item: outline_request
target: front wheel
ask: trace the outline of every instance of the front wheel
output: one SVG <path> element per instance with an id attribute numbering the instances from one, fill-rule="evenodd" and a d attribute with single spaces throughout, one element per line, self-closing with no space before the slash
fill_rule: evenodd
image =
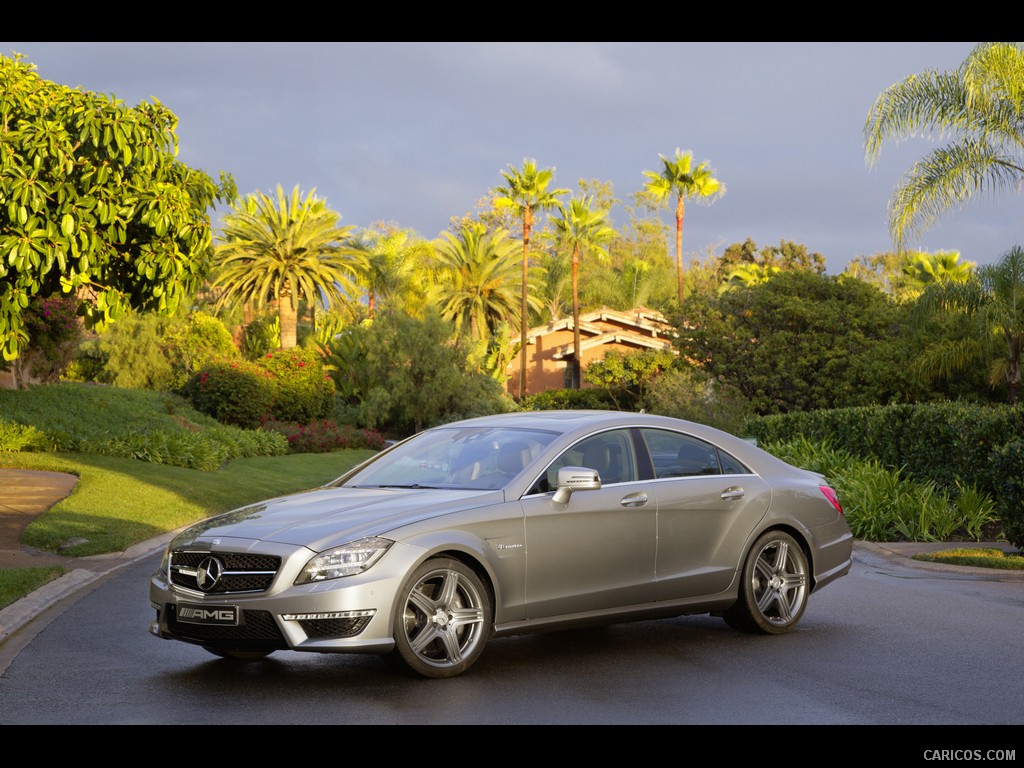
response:
<path id="1" fill-rule="evenodd" d="M 759 538 L 749 552 L 743 568 L 738 599 L 722 616 L 730 627 L 743 632 L 763 634 L 783 634 L 797 624 L 805 610 L 808 598 L 810 577 L 807 557 L 798 543 L 792 536 L 780 531 L 769 531 Z"/>
<path id="2" fill-rule="evenodd" d="M 463 563 L 450 558 L 436 558 L 427 561 L 413 572 L 403 587 L 395 607 L 394 628 L 395 648 L 389 658 L 407 670 L 431 679 L 453 677 L 465 671 L 479 658 L 490 635 L 493 612 L 489 591 L 477 575 Z"/>

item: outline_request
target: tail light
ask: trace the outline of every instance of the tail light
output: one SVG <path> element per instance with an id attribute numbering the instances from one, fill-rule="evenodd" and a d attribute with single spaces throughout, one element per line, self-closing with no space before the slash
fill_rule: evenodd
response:
<path id="1" fill-rule="evenodd" d="M 822 485 L 818 487 L 822 493 L 839 513 L 840 515 L 844 515 L 844 513 L 836 491 L 832 488 L 826 485 Z"/>

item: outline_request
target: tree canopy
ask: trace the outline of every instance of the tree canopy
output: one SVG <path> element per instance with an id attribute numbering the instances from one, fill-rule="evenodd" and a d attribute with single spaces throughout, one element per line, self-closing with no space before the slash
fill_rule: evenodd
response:
<path id="1" fill-rule="evenodd" d="M 213 254 L 209 211 L 216 202 L 235 198 L 234 179 L 222 173 L 219 185 L 206 174 L 178 161 L 177 117 L 156 99 L 130 107 L 113 97 L 59 85 L 39 78 L 34 66 L 18 56 L 0 58 L 0 349 L 7 360 L 18 358 L 30 340 L 22 316 L 33 297 L 72 295 L 82 300 L 81 312 L 90 325 L 100 327 L 132 308 L 172 314 L 201 284 Z"/>

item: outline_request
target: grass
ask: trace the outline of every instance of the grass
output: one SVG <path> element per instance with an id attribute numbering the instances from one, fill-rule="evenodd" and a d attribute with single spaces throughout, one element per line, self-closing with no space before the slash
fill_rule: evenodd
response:
<path id="1" fill-rule="evenodd" d="M 376 452 L 369 449 L 352 449 L 323 453 L 287 453 L 287 440 L 280 434 L 227 427 L 192 409 L 183 399 L 161 393 L 65 382 L 59 384 L 34 386 L 24 391 L 0 390 L 0 467 L 71 473 L 79 478 L 73 493 L 32 522 L 22 535 L 21 544 L 41 550 L 79 557 L 123 551 L 133 545 L 207 517 L 264 499 L 322 485 Z M 63 573 L 63 569 L 0 569 L 0 609 Z"/>
<path id="2" fill-rule="evenodd" d="M 955 548 L 931 553 L 924 553 L 912 556 L 914 560 L 953 565 L 1008 570 L 1024 570 L 1024 557 L 1018 554 L 1008 553 L 996 548 Z"/>

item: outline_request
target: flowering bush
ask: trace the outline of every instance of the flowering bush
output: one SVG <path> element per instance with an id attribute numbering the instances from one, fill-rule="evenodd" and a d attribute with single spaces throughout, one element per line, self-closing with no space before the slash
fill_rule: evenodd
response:
<path id="1" fill-rule="evenodd" d="M 326 419 L 307 424 L 302 424 L 266 418 L 262 422 L 263 429 L 284 435 L 288 442 L 291 453 L 315 452 L 319 453 L 352 448 L 366 448 L 380 451 L 385 445 L 385 440 L 381 434 L 371 429 L 358 429 L 350 425 L 339 425 L 334 421 Z"/>
<path id="2" fill-rule="evenodd" d="M 262 418 L 271 413 L 277 394 L 277 387 L 272 373 L 253 363 L 240 360 L 207 363 L 186 382 L 181 392 L 196 409 L 211 416 L 222 423 L 249 429 L 259 428 Z"/>
<path id="3" fill-rule="evenodd" d="M 333 409 L 335 389 L 334 381 L 325 369 L 320 354 L 314 350 L 295 347 L 268 353 L 254 364 L 271 373 L 278 387 L 277 397 L 271 414 L 276 420 L 297 422 L 305 424 L 328 417 Z"/>
<path id="4" fill-rule="evenodd" d="M 73 359 L 82 337 L 82 327 L 77 314 L 79 302 L 75 297 L 56 295 L 44 298 L 33 298 L 22 316 L 28 336 L 28 343 L 21 357 L 17 372 L 20 379 L 30 375 L 41 382 L 48 383 L 58 381 Z"/>
<path id="5" fill-rule="evenodd" d="M 224 423 L 247 428 L 257 428 L 264 419 L 307 424 L 331 415 L 334 404 L 335 384 L 324 369 L 320 356 L 315 351 L 294 348 L 270 353 L 256 361 L 223 360 L 206 364 L 191 377 L 181 391 L 194 407 Z"/>

